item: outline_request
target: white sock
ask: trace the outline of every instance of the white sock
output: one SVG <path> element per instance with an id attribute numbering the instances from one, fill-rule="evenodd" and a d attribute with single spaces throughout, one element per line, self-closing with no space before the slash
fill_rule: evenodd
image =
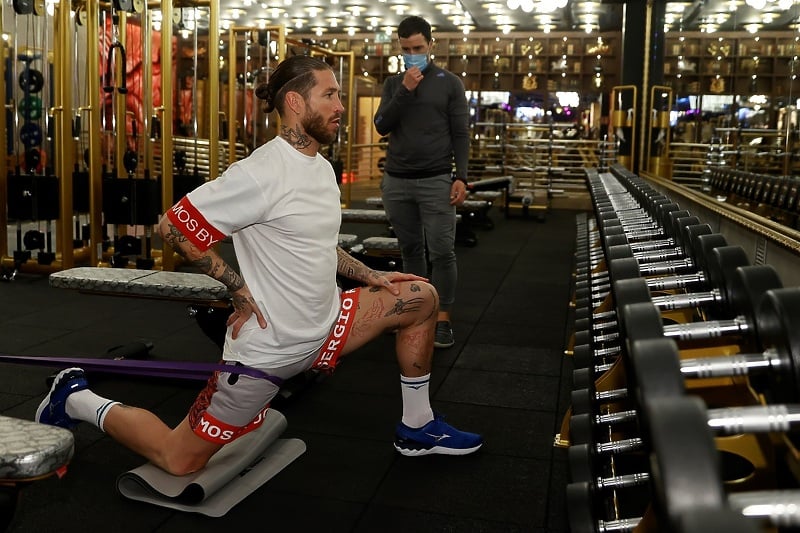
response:
<path id="1" fill-rule="evenodd" d="M 418 428 L 423 426 L 433 419 L 433 412 L 430 405 L 429 394 L 429 390 L 430 374 L 419 377 L 406 377 L 401 375 L 401 387 L 403 407 L 402 419 L 402 423 L 411 428 Z"/>
<path id="2" fill-rule="evenodd" d="M 101 397 L 90 390 L 85 389 L 69 395 L 66 401 L 65 408 L 67 415 L 71 418 L 91 423 L 103 431 L 103 424 L 106 416 L 112 406 L 121 403 Z"/>

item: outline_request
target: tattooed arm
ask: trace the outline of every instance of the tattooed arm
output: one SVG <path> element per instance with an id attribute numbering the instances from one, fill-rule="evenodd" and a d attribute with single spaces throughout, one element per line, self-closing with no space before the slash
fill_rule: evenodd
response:
<path id="1" fill-rule="evenodd" d="M 191 265 L 196 267 L 202 272 L 224 284 L 227 288 L 231 298 L 234 310 L 227 322 L 228 327 L 233 325 L 232 335 L 234 339 L 238 336 L 239 331 L 244 323 L 255 313 L 262 328 L 267 328 L 267 322 L 257 304 L 244 280 L 213 248 L 203 251 L 194 246 L 178 228 L 173 225 L 167 216 L 162 216 L 158 229 L 163 240 Z"/>
<path id="2" fill-rule="evenodd" d="M 413 274 L 409 274 L 398 272 L 389 272 L 377 271 L 368 267 L 337 245 L 337 270 L 338 274 L 350 279 L 361 282 L 368 286 L 383 287 L 387 288 L 392 294 L 399 295 L 400 292 L 398 287 L 391 282 L 396 281 L 407 281 L 416 280 L 427 281 L 427 279 Z"/>

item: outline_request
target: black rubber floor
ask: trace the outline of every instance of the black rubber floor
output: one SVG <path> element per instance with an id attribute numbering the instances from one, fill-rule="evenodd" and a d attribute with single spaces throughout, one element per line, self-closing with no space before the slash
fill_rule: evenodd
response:
<path id="1" fill-rule="evenodd" d="M 454 425 L 484 434 L 486 445 L 476 454 L 464 457 L 431 456 L 407 459 L 392 448 L 393 429 L 400 416 L 399 376 L 393 355 L 393 337 L 386 335 L 347 358 L 336 374 L 285 403 L 281 409 L 289 421 L 286 435 L 304 440 L 309 448 L 305 454 L 219 520 L 127 500 L 115 492 L 116 476 L 144 462 L 86 423 L 76 429 L 76 453 L 65 477 L 38 481 L 23 490 L 10 532 L 186 532 L 255 530 L 305 532 L 567 532 L 563 491 L 567 476 L 566 451 L 552 446 L 567 406 L 572 364 L 563 354 L 571 317 L 568 305 L 575 238 L 575 211 L 551 212 L 544 223 L 522 218 L 505 219 L 494 211 L 495 229 L 478 232 L 478 246 L 458 249 L 460 277 L 454 323 L 456 346 L 436 352 L 431 393 L 433 404 Z M 153 358 L 216 361 L 218 349 L 200 330 L 181 303 L 91 295 L 50 288 L 44 276 L 19 276 L 14 282 L 0 284 L 4 312 L 0 316 L 0 352 L 14 355 L 99 356 L 112 346 L 142 339 L 154 343 Z M 182 418 L 200 383 L 106 378 L 92 384 L 97 393 L 131 404 L 150 408 L 172 425 Z M 30 420 L 46 390 L 45 379 L 52 371 L 46 368 L 0 364 L 0 413 Z"/>

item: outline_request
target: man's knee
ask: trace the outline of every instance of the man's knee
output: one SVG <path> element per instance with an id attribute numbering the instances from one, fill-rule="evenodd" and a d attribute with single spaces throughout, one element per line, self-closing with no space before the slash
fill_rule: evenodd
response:
<path id="1" fill-rule="evenodd" d="M 205 453 L 199 454 L 191 454 L 177 449 L 176 453 L 168 453 L 165 455 L 163 467 L 169 474 L 176 476 L 181 476 L 193 473 L 204 468 L 212 456 Z"/>
<path id="2" fill-rule="evenodd" d="M 419 312 L 423 315 L 431 311 L 438 309 L 439 303 L 439 296 L 435 287 L 430 282 L 416 281 L 403 282 L 403 287 L 400 294 L 407 292 L 407 298 L 414 299 L 420 301 Z"/>

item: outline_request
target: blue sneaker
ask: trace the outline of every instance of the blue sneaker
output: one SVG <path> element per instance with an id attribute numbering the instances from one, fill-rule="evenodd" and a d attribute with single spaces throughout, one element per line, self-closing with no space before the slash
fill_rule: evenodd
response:
<path id="1" fill-rule="evenodd" d="M 60 372 L 53 381 L 50 391 L 38 407 L 35 420 L 40 423 L 72 429 L 79 423 L 67 415 L 65 410 L 66 401 L 70 394 L 89 388 L 83 370 L 79 368 L 68 368 Z"/>
<path id="2" fill-rule="evenodd" d="M 459 455 L 466 455 L 476 451 L 483 445 L 483 439 L 481 435 L 458 430 L 446 423 L 441 415 L 435 414 L 434 419 L 421 428 L 411 428 L 400 422 L 397 427 L 394 446 L 399 453 L 406 456 L 416 456 L 432 454 Z"/>

